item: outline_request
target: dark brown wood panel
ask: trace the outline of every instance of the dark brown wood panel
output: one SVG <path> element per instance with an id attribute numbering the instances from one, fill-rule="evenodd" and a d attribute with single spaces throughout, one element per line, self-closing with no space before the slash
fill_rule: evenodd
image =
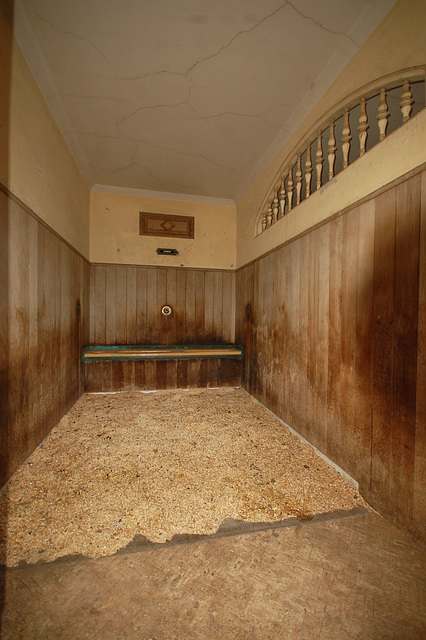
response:
<path id="1" fill-rule="evenodd" d="M 112 265 L 91 265 L 91 289 L 90 336 L 92 345 L 133 344 L 210 344 L 232 343 L 235 333 L 234 309 L 235 305 L 235 272 L 221 271 Z M 172 314 L 166 318 L 160 311 L 165 304 L 172 308 Z"/>
<path id="2" fill-rule="evenodd" d="M 165 361 L 122 361 L 85 362 L 85 391 L 90 392 L 145 390 L 152 390 L 186 388 L 199 388 L 229 386 L 238 386 L 241 382 L 242 361 L 224 358 L 222 359 L 191 359 L 180 361 L 175 360 Z"/>
<path id="3" fill-rule="evenodd" d="M 236 334 L 246 351 L 243 383 L 248 390 L 358 481 L 362 492 L 374 507 L 419 537 L 425 539 L 425 407 L 426 247 L 426 178 L 424 172 L 383 190 L 375 197 L 346 210 L 342 214 L 238 271 L 236 282 Z M 251 318 L 246 318 L 245 309 L 250 300 Z"/>
<path id="4" fill-rule="evenodd" d="M 9 322 L 0 328 L 6 330 L 2 337 L 2 347 L 7 355 L 8 375 L 2 386 L 3 415 L 7 415 L 7 422 L 2 422 L 1 445 L 0 486 L 4 484 L 19 465 L 23 462 L 82 393 L 80 353 L 83 342 L 89 342 L 89 304 L 90 271 L 88 263 L 16 201 L 0 193 L 0 214 L 1 226 L 8 249 L 2 256 L 2 274 L 8 284 L 1 308 L 6 309 Z"/>

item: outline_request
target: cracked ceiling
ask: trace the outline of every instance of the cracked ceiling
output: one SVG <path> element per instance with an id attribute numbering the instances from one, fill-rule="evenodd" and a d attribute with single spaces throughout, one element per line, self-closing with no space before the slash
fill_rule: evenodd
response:
<path id="1" fill-rule="evenodd" d="M 15 0 L 14 29 L 19 44 L 52 113 L 89 186 L 99 185 L 236 200 L 240 199 L 289 135 L 393 5 L 393 0 L 191 0 Z"/>

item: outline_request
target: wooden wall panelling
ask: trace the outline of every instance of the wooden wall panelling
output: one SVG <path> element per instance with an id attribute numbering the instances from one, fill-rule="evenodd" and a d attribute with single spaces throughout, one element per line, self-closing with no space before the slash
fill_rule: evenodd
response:
<path id="1" fill-rule="evenodd" d="M 327 447 L 325 452 L 334 460 L 338 460 L 343 440 L 341 420 L 341 379 L 342 357 L 341 351 L 342 347 L 341 333 L 342 315 L 342 274 L 343 232 L 342 220 L 339 218 L 330 222 L 329 294 L 328 361 L 327 405 L 328 409 L 327 428 Z"/>
<path id="2" fill-rule="evenodd" d="M 418 296 L 420 216 L 420 174 L 397 186 L 396 193 L 395 264 L 394 299 L 395 316 L 393 324 L 395 339 L 393 418 L 391 439 L 390 482 L 390 500 L 398 512 L 401 523 L 412 518 L 413 506 L 413 486 L 415 443 L 416 411 Z"/>
<path id="3" fill-rule="evenodd" d="M 426 520 L 426 501 L 425 497 L 426 475 L 426 170 L 421 175 L 421 206 L 420 231 L 419 278 L 419 300 L 417 362 L 416 411 L 416 423 L 414 469 L 413 515 L 414 525 L 417 533 L 424 532 L 424 524 Z"/>
<path id="4" fill-rule="evenodd" d="M 71 324 L 71 302 L 70 298 L 71 290 L 71 282 L 70 263 L 67 245 L 54 243 L 55 253 L 55 258 L 57 262 L 57 269 L 54 271 L 55 275 L 54 286 L 55 284 L 55 302 L 56 308 L 54 317 L 59 326 L 56 326 L 54 331 L 55 355 L 52 361 L 53 368 L 56 369 L 56 362 L 59 366 L 59 382 L 58 391 L 54 390 L 53 406 L 59 407 L 58 396 L 65 396 L 68 383 L 68 355 L 72 348 L 70 335 L 72 331 Z M 60 277 L 56 276 L 60 273 Z"/>
<path id="5" fill-rule="evenodd" d="M 393 413 L 394 368 L 395 348 L 394 333 L 392 326 L 394 319 L 394 277 L 396 189 L 394 188 L 381 195 L 376 199 L 373 293 L 374 297 L 373 310 L 373 417 L 371 489 L 378 509 L 389 503 L 389 470 Z"/>
<path id="6" fill-rule="evenodd" d="M 105 304 L 107 312 L 105 315 L 105 344 L 110 345 L 116 344 L 117 338 L 117 306 L 116 302 L 117 296 L 117 270 L 115 266 L 112 266 L 105 269 Z"/>
<path id="7" fill-rule="evenodd" d="M 209 343 L 214 343 L 215 339 L 214 326 L 214 286 L 215 274 L 211 271 L 205 271 L 204 292 L 204 329 L 203 334 L 204 342 Z"/>
<path id="8" fill-rule="evenodd" d="M 307 406 L 309 390 L 308 373 L 308 359 L 309 335 L 308 331 L 309 315 L 308 295 L 309 293 L 309 272 L 308 268 L 309 262 L 309 237 L 305 236 L 300 239 L 300 280 L 299 303 L 299 333 L 298 337 L 299 351 L 299 366 L 298 370 L 299 382 L 299 405 L 296 417 L 297 422 L 294 428 L 305 437 L 308 437 L 309 428 L 309 423 L 307 417 Z"/>
<path id="9" fill-rule="evenodd" d="M 137 269 L 136 288 L 136 344 L 140 344 L 142 345 L 147 343 L 147 271 L 145 267 L 140 267 Z"/>
<path id="10" fill-rule="evenodd" d="M 196 343 L 197 339 L 196 320 L 197 319 L 196 312 L 196 270 L 185 270 L 185 292 L 184 325 L 184 337 L 181 343 Z M 180 371 L 182 371 L 182 367 L 178 367 Z"/>
<path id="11" fill-rule="evenodd" d="M 296 424 L 296 416 L 299 410 L 300 396 L 299 384 L 300 380 L 300 364 L 298 350 L 299 316 L 300 312 L 300 242 L 298 241 L 289 245 L 288 257 L 286 297 L 285 303 L 287 311 L 287 316 L 288 334 L 286 338 L 286 344 L 288 392 L 286 396 L 286 421 L 291 425 Z"/>
<path id="12" fill-rule="evenodd" d="M 9 368 L 9 421 L 12 428 L 10 440 L 10 462 L 13 469 L 27 456 L 25 454 L 29 447 L 29 431 L 27 424 L 29 417 L 29 399 L 28 362 L 27 358 L 29 345 L 28 322 L 29 282 L 29 223 L 28 216 L 17 204 L 11 207 L 11 214 L 9 218 L 9 280 L 10 284 L 9 297 L 9 351 L 10 355 Z"/>
<path id="13" fill-rule="evenodd" d="M 307 296 L 308 300 L 307 317 L 307 389 L 306 406 L 307 420 L 306 431 L 308 440 L 316 445 L 319 438 L 319 433 L 322 429 L 316 429 L 315 425 L 317 421 L 317 392 L 316 369 L 317 332 L 318 316 L 318 281 L 319 277 L 318 270 L 318 229 L 307 236 L 307 246 L 308 250 L 307 261 Z"/>
<path id="14" fill-rule="evenodd" d="M 222 339 L 224 343 L 234 343 L 235 339 L 235 273 L 231 272 L 222 272 L 222 327 L 217 337 L 219 343 Z"/>
<path id="15" fill-rule="evenodd" d="M 186 326 L 185 327 L 186 312 L 187 276 L 188 272 L 182 269 L 176 269 L 176 300 L 174 308 L 175 316 L 175 344 L 185 344 L 185 338 Z M 177 375 L 177 367 L 176 369 L 176 377 Z"/>
<path id="16" fill-rule="evenodd" d="M 77 312 L 77 300 L 88 297 L 88 265 L 84 268 L 84 260 L 66 244 L 18 203 L 4 196 L 2 214 L 6 219 L 5 230 L 7 234 L 7 298 L 3 301 L 8 310 L 7 334 L 2 338 L 7 340 L 8 366 L 9 383 L 2 401 L 7 404 L 8 439 L 2 433 L 3 459 L 6 463 L 1 469 L 1 485 L 5 482 L 18 465 L 24 461 L 81 394 L 82 387 L 80 373 L 80 348 L 82 337 L 87 329 L 81 326 L 82 318 Z M 88 318 L 88 307 L 82 311 Z"/>
<path id="17" fill-rule="evenodd" d="M 321 425 L 320 429 L 316 429 L 316 446 L 322 450 L 326 450 L 327 442 L 328 400 L 328 364 L 329 346 L 328 342 L 329 334 L 329 302 L 330 252 L 330 228 L 328 224 L 318 228 L 317 243 L 317 260 L 316 265 L 318 276 L 316 282 L 318 289 L 317 297 L 318 303 L 316 314 L 316 361 L 315 365 L 316 387 L 316 420 Z"/>
<path id="18" fill-rule="evenodd" d="M 358 480 L 361 490 L 365 492 L 370 490 L 372 419 L 372 358 L 373 293 L 375 208 L 373 199 L 359 207 L 359 229 L 356 283 L 356 325 L 354 351 L 355 377 L 354 388 L 354 432 L 358 454 L 356 458 L 356 470 L 353 474 Z"/>
<path id="19" fill-rule="evenodd" d="M 223 327 L 223 272 L 219 271 L 213 273 L 213 342 L 220 342 L 224 334 Z"/>
<path id="20" fill-rule="evenodd" d="M 160 318 L 160 310 L 159 306 L 162 301 L 157 299 L 158 290 L 157 285 L 157 270 L 154 268 L 147 268 L 147 319 L 146 340 L 147 344 L 159 344 L 159 337 L 158 326 Z"/>
<path id="21" fill-rule="evenodd" d="M 342 305 L 341 324 L 341 360 L 340 383 L 340 397 L 341 445 L 340 458 L 342 467 L 352 475 L 356 475 L 356 459 L 353 455 L 353 448 L 359 445 L 357 436 L 359 432 L 355 424 L 354 417 L 355 353 L 357 278 L 357 265 L 359 234 L 359 208 L 354 208 L 342 217 L 342 238 L 343 242 L 342 261 L 342 292 L 341 301 Z"/>
<path id="22" fill-rule="evenodd" d="M 30 372 L 38 372 L 38 332 L 37 328 L 38 324 L 38 269 L 33 267 L 39 264 L 38 248 L 39 248 L 38 238 L 39 224 L 33 217 L 29 217 L 29 310 L 28 324 L 29 340 L 28 365 Z M 32 425 L 36 424 L 39 391 L 37 384 L 30 384 L 28 401 L 29 403 L 29 421 Z M 30 430 L 28 444 L 32 451 L 38 444 L 34 431 Z"/>
<path id="23" fill-rule="evenodd" d="M 0 314 L 0 396 L 1 400 L 0 405 L 0 488 L 8 478 L 9 462 L 9 394 L 8 381 L 9 359 L 9 238 L 9 200 L 4 193 L 0 191 Z M 0 535 L 5 533 L 5 522 L 0 522 Z"/>
<path id="24" fill-rule="evenodd" d="M 136 314 L 137 308 L 137 267 L 130 266 L 126 268 L 126 344 L 137 344 L 137 318 Z"/>
<path id="25" fill-rule="evenodd" d="M 115 299 L 116 313 L 116 344 L 127 344 L 127 266 L 120 265 L 116 267 L 116 295 Z M 109 309 L 115 303 L 112 299 L 107 305 L 105 300 L 105 322 L 108 323 Z M 104 268 L 107 274 L 109 266 Z"/>
<path id="26" fill-rule="evenodd" d="M 162 325 L 164 330 L 165 336 L 164 342 L 168 344 L 176 344 L 177 338 L 177 269 L 167 269 L 165 271 L 167 280 L 166 281 L 166 292 L 165 303 L 171 307 L 172 311 L 171 315 L 167 317 L 162 316 Z"/>
<path id="27" fill-rule="evenodd" d="M 167 330 L 168 326 L 168 319 L 173 322 L 172 318 L 164 318 L 161 312 L 162 307 L 167 304 L 167 269 L 157 269 L 157 297 L 158 307 L 155 311 L 155 315 L 157 319 L 155 330 L 156 340 L 155 344 L 167 344 L 168 342 Z"/>
<path id="28" fill-rule="evenodd" d="M 275 395 L 271 389 L 271 393 L 275 396 L 275 401 L 271 406 L 274 412 L 285 417 L 287 413 L 286 409 L 288 400 L 288 381 L 289 377 L 287 348 L 288 330 L 287 310 L 286 303 L 287 299 L 288 273 L 288 256 L 287 252 L 274 252 L 273 257 L 273 271 L 272 275 L 273 283 L 273 306 L 271 310 L 273 314 L 272 324 L 273 326 L 273 334 L 270 339 L 273 347 L 273 357 L 272 364 L 273 368 L 271 372 L 272 382 L 277 379 L 278 383 Z"/>
<path id="29" fill-rule="evenodd" d="M 93 340 L 93 344 L 104 345 L 106 340 L 106 316 L 105 312 L 106 304 L 106 267 L 102 266 L 94 266 L 93 271 L 94 284 L 93 291 L 93 296 L 91 299 L 91 304 L 94 304 L 94 312 L 93 317 L 94 323 Z"/>
<path id="30" fill-rule="evenodd" d="M 299 238 L 242 269 L 237 274 L 237 301 L 236 328 L 250 357 L 246 357 L 244 377 L 246 388 L 339 465 L 359 481 L 361 490 L 371 504 L 400 525 L 425 538 L 425 373 L 426 369 L 425 340 L 426 313 L 425 220 L 426 177 L 412 176 Z M 254 313 L 253 331 L 244 316 L 243 307 L 251 296 Z M 254 289 L 251 294 L 250 272 L 253 276 Z"/>
<path id="31" fill-rule="evenodd" d="M 205 298 L 205 272 L 197 270 L 195 273 L 195 321 L 193 324 L 193 335 L 196 339 L 195 342 L 204 343 L 208 342 L 205 331 L 205 315 L 206 311 Z"/>

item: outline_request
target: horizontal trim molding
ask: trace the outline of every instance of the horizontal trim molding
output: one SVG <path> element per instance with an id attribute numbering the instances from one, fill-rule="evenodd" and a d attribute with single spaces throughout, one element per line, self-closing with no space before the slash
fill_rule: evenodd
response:
<path id="1" fill-rule="evenodd" d="M 225 206 L 236 207 L 236 203 L 233 199 L 229 199 L 194 195 L 178 193 L 163 192 L 121 187 L 115 187 L 107 185 L 102 185 L 96 184 L 91 189 L 92 192 L 101 192 L 114 194 L 125 195 L 136 197 L 163 200 L 169 200 L 195 203 L 220 205 Z"/>

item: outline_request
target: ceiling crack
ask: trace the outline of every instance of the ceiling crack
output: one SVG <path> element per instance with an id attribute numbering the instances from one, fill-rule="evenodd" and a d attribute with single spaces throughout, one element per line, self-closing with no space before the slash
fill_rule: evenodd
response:
<path id="1" fill-rule="evenodd" d="M 234 35 L 228 43 L 220 47 L 218 51 L 196 62 L 185 72 L 185 76 L 189 75 L 197 66 L 203 63 L 220 55 L 221 52 L 231 46 L 234 41 L 242 35 L 250 33 L 256 29 L 262 24 L 266 21 L 273 17 L 288 5 L 287 1 L 271 13 L 263 18 L 249 29 L 243 30 Z"/>
<path id="2" fill-rule="evenodd" d="M 332 30 L 326 27 L 321 23 L 310 16 L 303 14 L 301 10 L 300 10 L 289 0 L 285 3 L 290 6 L 299 16 L 306 20 L 310 21 L 314 24 L 318 26 L 325 31 L 333 35 L 337 35 L 344 36 L 350 40 L 356 47 L 359 50 L 359 45 L 354 41 L 352 37 L 344 32 Z"/>

